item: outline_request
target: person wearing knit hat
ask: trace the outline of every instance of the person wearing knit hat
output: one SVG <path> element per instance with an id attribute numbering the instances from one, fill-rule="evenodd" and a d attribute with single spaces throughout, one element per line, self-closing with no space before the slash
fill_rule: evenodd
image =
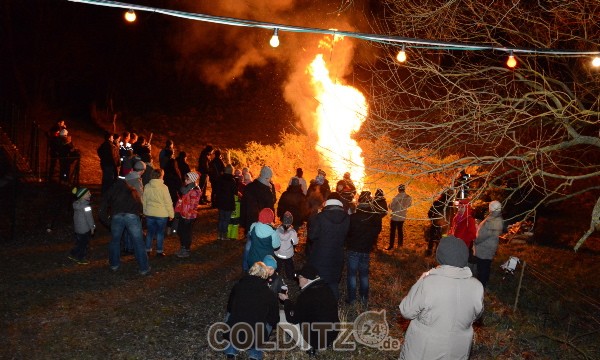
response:
<path id="1" fill-rule="evenodd" d="M 267 255 L 263 258 L 262 262 L 267 266 L 269 275 L 267 279 L 267 284 L 272 291 L 276 294 L 282 291 L 282 287 L 284 284 L 282 279 L 276 270 L 278 266 L 276 259 L 271 255 Z"/>
<path id="2" fill-rule="evenodd" d="M 186 173 L 186 177 L 192 182 L 196 184 L 199 179 L 199 174 L 197 172 L 193 171 Z"/>
<path id="3" fill-rule="evenodd" d="M 76 188 L 73 188 L 72 192 L 75 196 L 77 201 L 78 200 L 81 199 L 83 196 L 89 193 L 89 191 L 88 189 L 84 187 L 79 187 L 81 188 L 74 187 Z"/>
<path id="4" fill-rule="evenodd" d="M 263 166 L 260 173 L 260 177 L 244 187 L 244 195 L 241 199 L 240 225 L 244 228 L 245 235 L 247 235 L 252 224 L 258 221 L 258 217 L 259 213 L 262 209 L 267 208 L 274 210 L 277 199 L 274 185 L 271 181 L 273 174 L 271 169 L 267 166 Z"/>
<path id="5" fill-rule="evenodd" d="M 280 240 L 281 245 L 275 252 L 275 256 L 281 273 L 291 280 L 295 278 L 295 266 L 293 258 L 295 250 L 294 247 L 299 243 L 298 235 L 292 224 L 294 220 L 293 216 L 288 210 L 283 214 L 282 223 L 276 230 Z"/>
<path id="6" fill-rule="evenodd" d="M 300 344 L 302 349 L 307 349 L 309 356 L 315 356 L 318 349 L 324 349 L 333 344 L 338 335 L 338 331 L 331 331 L 334 327 L 333 325 L 339 322 L 338 307 L 338 303 L 331 290 L 327 284 L 319 276 L 318 270 L 310 264 L 306 264 L 298 273 L 298 282 L 301 289 L 295 303 L 290 300 L 287 293 L 279 293 L 279 299 L 283 301 L 284 306 L 285 320 L 292 324 L 301 324 L 302 329 L 301 332 L 302 338 L 295 340 Z M 323 337 L 323 333 L 311 325 L 315 323 L 323 324 L 326 323 L 330 326 L 326 332 L 326 338 Z"/>
<path id="7" fill-rule="evenodd" d="M 501 203 L 495 200 L 489 203 L 489 215 L 478 225 L 476 238 L 474 242 L 474 250 L 477 266 L 477 277 L 481 282 L 485 289 L 490 276 L 492 261 L 496 253 L 498 247 L 500 234 L 502 234 L 504 226 L 504 222 L 501 211 Z"/>
<path id="8" fill-rule="evenodd" d="M 90 202 L 91 194 L 88 189 L 84 187 L 73 188 L 72 192 L 76 198 L 73 204 L 74 215 L 73 216 L 74 222 L 75 242 L 75 246 L 70 252 L 68 258 L 79 264 L 88 264 L 87 256 L 89 241 L 95 230 L 95 225 Z"/>
<path id="9" fill-rule="evenodd" d="M 180 250 L 176 253 L 177 257 L 189 257 L 191 248 L 192 238 L 192 226 L 197 216 L 197 207 L 200 202 L 202 192 L 197 183 L 200 176 L 197 172 L 193 171 L 186 174 L 184 186 L 182 186 L 178 193 L 179 199 L 174 209 L 180 216 L 176 229 L 180 242 Z"/>
<path id="10" fill-rule="evenodd" d="M 467 267 L 468 249 L 463 241 L 453 236 L 448 236 L 441 239 L 436 252 L 436 259 L 441 265 L 422 274 L 420 278 L 411 288 L 409 292 L 400 304 L 400 311 L 403 317 L 411 321 L 405 335 L 405 341 L 402 347 L 400 358 L 405 359 L 468 359 L 473 337 L 473 321 L 480 317 L 483 311 L 483 296 L 484 292 L 482 284 L 472 276 L 471 270 Z"/>
<path id="11" fill-rule="evenodd" d="M 243 267 L 243 271 L 247 271 L 251 265 L 258 261 L 262 261 L 266 255 L 274 255 L 274 249 L 279 248 L 281 244 L 277 233 L 271 224 L 274 220 L 274 212 L 269 208 L 263 208 L 260 212 L 257 222 L 253 223 L 250 228 L 247 236 L 247 240 L 244 252 Z"/>
<path id="12" fill-rule="evenodd" d="M 347 261 L 346 262 L 347 274 L 346 279 L 347 291 L 346 304 L 353 304 L 356 299 L 357 287 L 358 289 L 359 299 L 363 306 L 367 308 L 369 295 L 369 283 L 370 253 L 374 250 L 377 240 L 382 228 L 382 222 L 381 217 L 374 212 L 372 205 L 372 200 L 370 191 L 362 191 L 359 197 L 359 202 L 355 212 L 350 217 L 350 225 L 345 244 Z"/>

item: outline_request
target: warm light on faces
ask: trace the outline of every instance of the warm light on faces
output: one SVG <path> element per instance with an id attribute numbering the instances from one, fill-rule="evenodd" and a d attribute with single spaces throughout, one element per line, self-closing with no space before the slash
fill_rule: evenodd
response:
<path id="1" fill-rule="evenodd" d="M 136 19 L 136 15 L 134 11 L 132 10 L 130 10 L 126 12 L 124 16 L 126 20 L 126 21 L 130 22 L 134 22 Z"/>

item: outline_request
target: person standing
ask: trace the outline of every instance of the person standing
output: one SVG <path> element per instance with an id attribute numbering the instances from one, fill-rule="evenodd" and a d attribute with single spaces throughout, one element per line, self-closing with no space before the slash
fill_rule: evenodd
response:
<path id="1" fill-rule="evenodd" d="M 167 138 L 165 146 L 159 153 L 159 164 L 160 168 L 164 170 L 166 166 L 168 160 L 174 158 L 174 144 L 172 140 Z"/>
<path id="2" fill-rule="evenodd" d="M 146 275 L 150 272 L 150 268 L 147 255 L 145 251 L 142 236 L 142 226 L 140 216 L 143 210 L 142 202 L 140 197 L 136 190 L 129 186 L 124 179 L 118 179 L 107 191 L 103 196 L 100 211 L 100 218 L 104 224 L 110 224 L 111 238 L 109 245 L 109 264 L 112 271 L 118 271 L 120 267 L 120 248 L 121 238 L 124 232 L 130 234 L 136 260 L 138 264 L 141 275 Z"/>
<path id="3" fill-rule="evenodd" d="M 176 159 L 177 166 L 178 168 L 182 178 L 182 182 L 184 181 L 186 174 L 190 172 L 192 170 L 191 169 L 187 161 L 187 153 L 184 151 L 180 151 Z"/>
<path id="4" fill-rule="evenodd" d="M 281 245 L 278 233 L 275 230 L 272 225 L 274 220 L 274 214 L 272 210 L 267 208 L 261 210 L 258 221 L 251 226 L 248 233 L 245 251 L 247 248 L 247 257 L 245 254 L 244 259 L 243 270 L 246 271 L 254 263 L 258 261 L 262 261 L 266 255 L 274 256 L 274 249 L 278 248 Z"/>
<path id="5" fill-rule="evenodd" d="M 231 218 L 232 213 L 236 208 L 236 202 L 235 198 L 238 193 L 238 187 L 236 181 L 233 176 L 234 169 L 231 165 L 227 165 L 224 170 L 224 174 L 219 179 L 215 185 L 214 191 L 216 192 L 216 206 L 218 210 L 218 222 L 217 226 L 218 234 L 218 240 L 228 240 L 228 228 Z"/>
<path id="6" fill-rule="evenodd" d="M 361 303 L 366 307 L 368 302 L 369 292 L 370 253 L 372 252 L 382 228 L 382 222 L 379 214 L 372 211 L 371 204 L 372 200 L 369 191 L 362 191 L 359 197 L 356 212 L 350 216 L 350 225 L 346 241 L 347 259 L 347 296 L 346 303 L 353 304 L 356 299 L 357 281 L 357 272 L 359 280 L 359 294 Z"/>
<path id="7" fill-rule="evenodd" d="M 331 289 L 336 299 L 339 299 L 339 281 L 340 283 L 344 259 L 344 251 L 343 247 L 347 236 L 350 224 L 350 220 L 348 214 L 344 210 L 342 202 L 338 199 L 330 198 L 325 203 L 323 210 L 310 219 L 308 225 L 308 238 L 310 242 L 310 251 L 308 259 L 308 263 L 314 266 L 317 270 L 322 279 L 326 282 Z"/>
<path id="8" fill-rule="evenodd" d="M 241 209 L 240 224 L 244 228 L 246 236 L 249 231 L 250 226 L 256 222 L 260 211 L 265 208 L 269 208 L 273 211 L 275 210 L 276 196 L 275 188 L 271 180 L 274 174 L 269 166 L 262 166 L 259 177 L 253 181 L 244 188 L 244 193 L 241 200 Z"/>
<path id="9" fill-rule="evenodd" d="M 303 177 L 303 169 L 301 168 L 297 168 L 296 170 L 296 174 L 294 177 L 290 178 L 288 185 L 292 185 L 294 179 L 297 179 L 300 186 L 303 194 L 306 196 L 308 188 L 307 185 L 306 181 Z"/>
<path id="10" fill-rule="evenodd" d="M 293 225 L 293 215 L 287 210 L 282 217 L 282 223 L 276 230 L 278 236 L 280 240 L 280 247 L 275 252 L 278 267 L 283 275 L 284 275 L 289 279 L 295 279 L 295 267 L 293 259 L 295 250 L 294 247 L 299 243 L 298 235 Z"/>
<path id="11" fill-rule="evenodd" d="M 71 251 L 68 257 L 78 264 L 84 265 L 89 263 L 86 258 L 87 256 L 90 238 L 94 233 L 95 229 L 95 225 L 90 202 L 91 194 L 87 188 L 81 187 L 83 188 L 73 188 L 72 192 L 77 199 L 73 202 L 74 216 L 75 246 Z"/>
<path id="12" fill-rule="evenodd" d="M 198 162 L 198 167 L 197 169 L 200 175 L 200 180 L 199 186 L 202 193 L 202 197 L 199 205 L 204 205 L 208 204 L 208 199 L 206 193 L 208 178 L 209 169 L 209 165 L 213 155 L 213 147 L 210 145 L 206 145 L 204 149 L 200 152 Z"/>
<path id="13" fill-rule="evenodd" d="M 306 196 L 302 192 L 301 186 L 297 178 L 293 178 L 291 183 L 286 190 L 282 193 L 277 206 L 277 215 L 280 220 L 282 220 L 285 213 L 289 211 L 292 215 L 294 220 L 294 228 L 299 229 L 305 221 L 308 211 Z"/>
<path id="14" fill-rule="evenodd" d="M 477 268 L 477 277 L 485 289 L 489 280 L 491 268 L 491 264 L 497 250 L 499 242 L 499 237 L 503 230 L 503 220 L 501 212 L 502 207 L 499 201 L 494 200 L 489 203 L 489 214 L 479 225 L 476 238 L 474 244 L 474 253 L 476 258 Z"/>
<path id="15" fill-rule="evenodd" d="M 201 192 L 197 184 L 199 178 L 199 174 L 195 172 L 189 172 L 186 176 L 184 185 L 180 190 L 180 197 L 175 208 L 175 212 L 179 213 L 181 217 L 177 228 L 177 232 L 179 236 L 181 246 L 180 250 L 176 255 L 179 257 L 189 257 L 190 255 L 192 238 L 192 227 L 193 223 L 197 217 L 197 206 L 200 200 Z"/>
<path id="16" fill-rule="evenodd" d="M 411 321 L 405 335 L 405 340 L 401 350 L 400 359 L 408 360 L 419 359 L 468 359 L 473 338 L 473 322 L 480 317 L 483 311 L 483 288 L 480 282 L 473 278 L 471 271 L 467 266 L 468 250 L 463 241 L 453 236 L 448 236 L 441 239 L 436 251 L 436 259 L 440 266 L 422 274 L 420 278 L 411 288 L 408 294 L 401 302 L 399 308 L 403 317 Z"/>
<path id="17" fill-rule="evenodd" d="M 442 236 L 444 230 L 448 225 L 447 216 L 446 212 L 451 193 L 449 189 L 443 191 L 433 203 L 428 212 L 428 218 L 430 219 L 431 223 L 428 236 L 428 246 L 425 255 L 430 256 L 432 252 L 435 242 L 439 242 Z"/>
<path id="18" fill-rule="evenodd" d="M 156 250 L 156 254 L 159 258 L 165 256 L 163 244 L 164 242 L 166 225 L 168 220 L 174 218 L 174 212 L 173 203 L 169 194 L 169 190 L 163 181 L 163 169 L 154 169 L 152 173 L 152 178 L 144 190 L 143 197 L 142 196 L 144 215 L 146 216 L 147 232 L 145 241 L 146 251 L 148 255 L 152 250 L 152 241 L 155 236 L 157 241 Z"/>
<path id="19" fill-rule="evenodd" d="M 106 140 L 101 144 L 97 150 L 97 153 L 100 159 L 100 164 L 102 172 L 102 184 L 101 188 L 103 194 L 108 190 L 117 178 L 117 170 L 119 163 L 119 157 L 118 150 L 113 143 L 113 135 L 107 131 L 104 138 Z"/>
<path id="20" fill-rule="evenodd" d="M 404 220 L 406 220 L 408 208 L 412 206 L 412 197 L 405 192 L 405 184 L 398 185 L 398 193 L 392 200 L 389 206 L 391 213 L 389 244 L 386 250 L 392 250 L 394 246 L 396 231 L 398 235 L 398 247 L 402 247 L 404 238 L 403 229 Z"/>
<path id="21" fill-rule="evenodd" d="M 216 201 L 216 196 L 217 192 L 216 191 L 217 183 L 223 173 L 225 168 L 225 164 L 222 158 L 221 151 L 218 149 L 214 151 L 214 158 L 210 161 L 208 175 L 211 186 L 211 208 L 217 208 Z"/>

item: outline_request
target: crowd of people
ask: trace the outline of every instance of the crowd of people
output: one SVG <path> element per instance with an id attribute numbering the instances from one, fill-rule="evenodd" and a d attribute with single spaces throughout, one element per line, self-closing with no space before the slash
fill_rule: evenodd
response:
<path id="1" fill-rule="evenodd" d="M 196 172 L 187 162 L 187 154 L 181 150 L 176 158 L 173 140 L 168 140 L 160 151 L 156 168 L 152 160 L 150 139 L 126 131 L 120 135 L 107 133 L 97 152 L 102 173 L 102 198 L 98 219 L 110 228 L 109 265 L 112 271 L 120 271 L 122 252 L 134 254 L 141 275 L 150 274 L 150 255 L 155 251 L 157 258 L 165 257 L 164 238 L 173 232 L 179 236 L 180 248 L 175 255 L 182 258 L 189 257 L 192 250 L 192 229 L 200 206 L 207 205 L 217 210 L 217 241 L 238 239 L 238 226 L 242 227 L 245 243 L 241 259 L 243 276 L 232 289 L 227 305 L 226 323 L 232 326 L 237 323 L 262 324 L 264 341 L 279 322 L 293 325 L 339 322 L 340 285 L 344 264 L 346 269 L 346 304 L 358 303 L 368 309 L 370 259 L 384 225 L 382 220 L 390 213 L 388 251 L 404 245 L 404 223 L 413 202 L 402 183 L 389 205 L 382 190 L 358 192 L 349 173 L 345 173 L 332 190 L 324 170 L 318 169 L 315 177 L 307 182 L 302 168 L 298 168 L 278 200 L 273 179 L 273 169 L 264 165 L 255 179 L 248 168 L 236 169 L 219 151 L 208 144 L 200 154 Z M 469 199 L 462 199 L 456 202 L 456 214 L 449 223 L 443 223 L 450 193 L 444 190 L 431 207 L 428 253 L 432 252 L 434 243 L 438 243 L 435 254 L 439 266 L 423 274 L 400 304 L 401 314 L 411 321 L 402 350 L 402 358 L 409 359 L 436 357 L 464 358 L 469 352 L 473 331 L 472 324 L 482 315 L 484 290 L 489 280 L 491 265 L 503 227 L 501 203 L 490 201 L 488 216 L 479 224 L 475 221 Z M 76 243 L 68 257 L 79 264 L 87 264 L 87 247 L 95 229 L 88 188 L 75 188 L 73 205 Z M 324 337 L 304 326 L 299 333 L 303 347 L 311 355 L 331 345 L 337 336 L 337 331 L 327 331 Z M 296 247 L 305 240 L 305 260 L 301 266 L 295 263 Z M 250 358 L 262 359 L 262 352 L 256 345 L 247 350 Z M 294 302 L 287 290 L 290 281 L 300 286 Z M 239 350 L 234 340 L 224 353 L 233 358 Z"/>

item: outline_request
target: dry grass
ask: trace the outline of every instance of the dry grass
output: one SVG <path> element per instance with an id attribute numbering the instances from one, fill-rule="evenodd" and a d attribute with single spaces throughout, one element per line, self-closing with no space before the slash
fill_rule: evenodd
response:
<path id="1" fill-rule="evenodd" d="M 224 357 L 209 348 L 206 338 L 208 326 L 224 318 L 226 300 L 230 289 L 241 274 L 240 266 L 243 241 L 216 241 L 216 210 L 201 209 L 195 230 L 191 258 L 180 259 L 172 255 L 178 248 L 177 237 L 167 237 L 165 248 L 169 256 L 162 259 L 151 257 L 152 275 L 145 277 L 138 276 L 134 258 L 125 258 L 121 271 L 112 274 L 107 265 L 109 232 L 101 226 L 91 245 L 91 263 L 84 266 L 74 264 L 65 257 L 72 244 L 72 228 L 67 190 L 39 185 L 22 190 L 22 205 L 19 209 L 19 242 L 4 245 L 0 267 L 0 310 L 3 334 L 0 338 L 0 359 L 207 359 Z M 576 254 L 569 250 L 522 244 L 503 244 L 494 262 L 492 277 L 486 297 L 485 326 L 477 328 L 471 359 L 600 359 L 597 300 L 600 296 L 600 282 L 597 252 L 587 251 Z M 389 231 L 385 226 L 371 261 L 371 287 L 370 310 L 385 310 L 391 336 L 400 340 L 409 322 L 399 316 L 398 304 L 422 272 L 436 265 L 433 257 L 424 257 L 423 222 L 419 220 L 427 209 L 425 198 L 435 191 L 433 181 L 424 187 L 410 187 L 414 197 L 423 199 L 411 211 L 412 220 L 407 221 L 405 247 L 391 252 L 383 252 Z M 284 183 L 295 166 L 316 169 L 311 150 L 305 150 L 300 157 L 289 157 L 301 151 L 303 139 L 291 137 L 285 145 L 271 145 L 268 151 L 255 144 L 242 151 L 231 151 L 235 161 L 259 161 L 270 154 L 277 156 L 267 160 L 281 176 L 275 180 Z M 99 179 L 95 149 L 100 142 L 99 134 L 81 131 L 75 142 L 83 151 L 82 180 L 96 184 Z M 362 346 L 351 352 L 325 351 L 318 356 L 323 359 L 397 359 L 398 351 L 385 352 Z M 518 277 L 504 277 L 498 266 L 510 256 L 516 256 L 527 262 L 518 310 L 513 312 Z M 265 359 L 308 359 L 305 353 L 295 350 L 267 353 Z M 364 309 L 342 304 L 340 310 L 342 319 L 352 322 Z M 378 176 L 376 186 L 388 190 L 403 178 Z M 299 265 L 304 262 L 301 245 L 295 263 Z M 45 226 L 53 222 L 53 233 L 46 234 Z M 193 147 L 180 140 L 186 150 Z M 99 200 L 96 193 L 93 200 L 96 206 Z M 340 288 L 345 291 L 345 278 Z M 198 152 L 204 144 L 197 143 Z"/>

